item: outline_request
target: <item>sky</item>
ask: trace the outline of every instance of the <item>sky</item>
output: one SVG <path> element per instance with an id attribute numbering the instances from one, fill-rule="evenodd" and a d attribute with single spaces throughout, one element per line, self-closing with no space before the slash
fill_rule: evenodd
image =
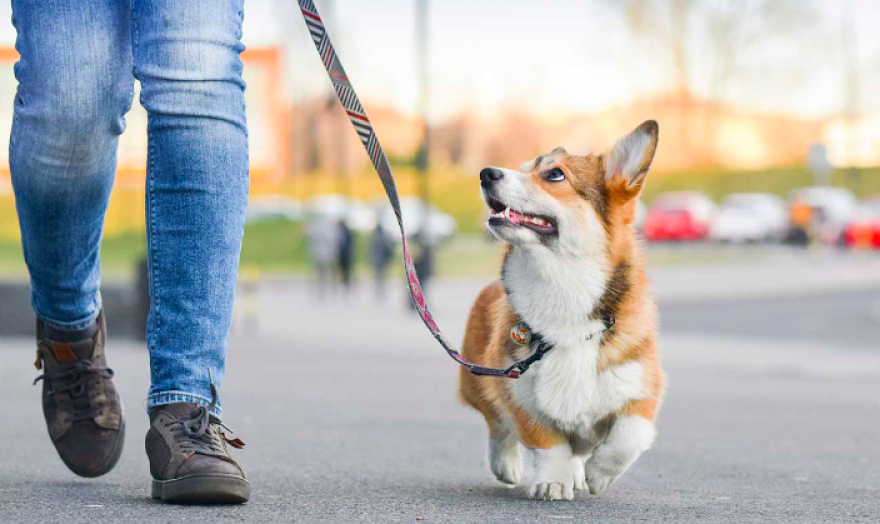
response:
<path id="1" fill-rule="evenodd" d="M 668 88 L 671 82 L 665 57 L 651 52 L 651 45 L 632 33 L 612 6 L 613 0 L 554 0 L 541 2 L 518 0 L 432 0 L 430 9 L 429 54 L 430 103 L 432 119 L 441 119 L 462 111 L 490 112 L 510 105 L 549 114 L 571 111 L 594 111 Z M 748 108 L 807 117 L 832 116 L 839 113 L 843 104 L 841 59 L 841 6 L 851 1 L 855 22 L 853 36 L 863 79 L 860 98 L 863 112 L 880 113 L 880 103 L 868 94 L 880 91 L 880 31 L 880 4 L 876 0 L 814 0 L 817 30 L 796 41 L 772 38 L 751 57 L 746 57 L 742 85 L 730 91 L 731 102 Z M 417 101 L 414 0 L 316 0 L 325 17 L 334 19 L 331 35 L 360 96 L 415 112 Z M 306 97 L 321 89 L 320 64 L 309 54 L 311 45 L 296 12 L 288 9 L 293 0 L 249 1 L 256 18 L 272 21 L 289 45 L 288 74 L 291 97 Z M 701 41 L 696 37 L 689 42 L 699 63 Z M 263 37 L 271 38 L 268 24 L 260 23 Z M 798 71 L 790 74 L 779 73 L 790 68 Z"/>
<path id="2" fill-rule="evenodd" d="M 668 57 L 629 29 L 613 6 L 615 0 L 430 0 L 429 52 L 430 118 L 438 122 L 465 111 L 488 115 L 506 106 L 546 115 L 595 111 L 667 89 L 672 85 Z M 880 89 L 880 2 L 875 0 L 814 0 L 818 29 L 800 40 L 768 37 L 768 43 L 746 57 L 738 83 L 727 92 L 727 101 L 742 107 L 812 118 L 839 115 L 843 106 L 841 56 L 841 6 L 851 1 L 855 24 L 852 32 L 861 78 L 859 93 L 860 109 L 868 114 L 880 114 L 880 102 L 870 95 Z M 362 99 L 393 106 L 408 113 L 418 109 L 415 37 L 415 0 L 315 0 L 325 19 L 332 20 L 331 36 L 354 85 Z M 285 95 L 294 103 L 328 91 L 329 85 L 293 0 L 246 0 L 244 42 L 251 47 L 278 45 L 285 47 Z M 698 29 L 688 43 L 695 58 L 694 75 L 700 76 L 704 55 Z M 0 45 L 13 45 L 15 32 L 9 23 L 0 25 Z M 0 20 L 10 20 L 9 3 L 0 4 Z"/>

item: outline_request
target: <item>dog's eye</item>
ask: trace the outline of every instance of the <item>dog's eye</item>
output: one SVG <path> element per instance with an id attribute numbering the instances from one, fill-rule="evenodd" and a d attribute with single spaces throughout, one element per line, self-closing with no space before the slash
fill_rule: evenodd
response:
<path id="1" fill-rule="evenodd" d="M 546 181 L 553 182 L 557 182 L 565 180 L 565 173 L 559 168 L 555 168 L 548 171 L 544 172 L 542 176 Z"/>

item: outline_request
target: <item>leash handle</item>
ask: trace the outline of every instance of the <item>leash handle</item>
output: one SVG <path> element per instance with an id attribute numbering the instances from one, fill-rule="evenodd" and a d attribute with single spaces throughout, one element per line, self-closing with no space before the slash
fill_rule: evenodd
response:
<path id="1" fill-rule="evenodd" d="M 338 97 L 362 143 L 383 185 L 385 192 L 394 211 L 400 230 L 407 282 L 413 302 L 424 324 L 450 357 L 476 375 L 518 378 L 521 372 L 512 366 L 506 370 L 485 367 L 470 363 L 446 340 L 428 309 L 421 285 L 413 263 L 404 229 L 398 193 L 392 172 L 388 161 L 364 109 L 351 85 L 339 58 L 331 42 L 326 28 L 312 0 L 298 0 L 305 23 Z"/>

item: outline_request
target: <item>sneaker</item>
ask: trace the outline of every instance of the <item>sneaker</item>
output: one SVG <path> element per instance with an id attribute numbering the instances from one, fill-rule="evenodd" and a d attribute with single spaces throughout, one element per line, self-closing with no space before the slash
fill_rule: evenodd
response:
<path id="1" fill-rule="evenodd" d="M 35 366 L 45 372 L 33 382 L 42 381 L 42 397 L 43 411 L 51 440 L 63 462 L 75 474 L 86 477 L 96 477 L 107 473 L 116 465 L 122 452 L 125 429 L 122 403 L 112 382 L 113 372 L 107 365 L 105 354 L 106 327 L 103 312 L 98 315 L 95 334 L 88 338 L 73 342 L 56 342 L 44 334 L 46 330 L 42 321 L 37 320 L 37 355 Z"/>
<path id="2" fill-rule="evenodd" d="M 174 503 L 215 504 L 237 504 L 247 502 L 250 496 L 250 486 L 240 465 L 231 457 L 227 445 L 241 449 L 245 445 L 241 440 L 228 438 L 226 432 L 233 433 L 214 416 L 209 413 L 217 404 L 217 390 L 211 383 L 212 400 L 211 405 L 207 407 L 192 403 L 175 403 L 156 407 L 150 412 L 151 427 L 147 434 L 145 443 L 152 476 L 152 498 Z"/>

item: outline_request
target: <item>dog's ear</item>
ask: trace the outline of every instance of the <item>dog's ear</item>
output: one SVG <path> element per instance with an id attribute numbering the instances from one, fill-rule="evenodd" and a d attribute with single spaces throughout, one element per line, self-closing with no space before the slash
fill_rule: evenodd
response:
<path id="1" fill-rule="evenodd" d="M 626 224 L 630 224 L 635 220 L 638 197 L 641 191 L 657 147 L 659 135 L 659 128 L 657 122 L 649 119 L 627 135 L 621 138 L 604 156 L 605 176 L 605 182 L 613 214 L 619 217 Z"/>
<path id="2" fill-rule="evenodd" d="M 630 133 L 620 139 L 605 155 L 605 176 L 606 184 L 616 189 L 634 191 L 636 195 L 641 189 L 655 154 L 659 136 L 659 128 L 657 122 L 653 120 L 647 120 Z"/>

